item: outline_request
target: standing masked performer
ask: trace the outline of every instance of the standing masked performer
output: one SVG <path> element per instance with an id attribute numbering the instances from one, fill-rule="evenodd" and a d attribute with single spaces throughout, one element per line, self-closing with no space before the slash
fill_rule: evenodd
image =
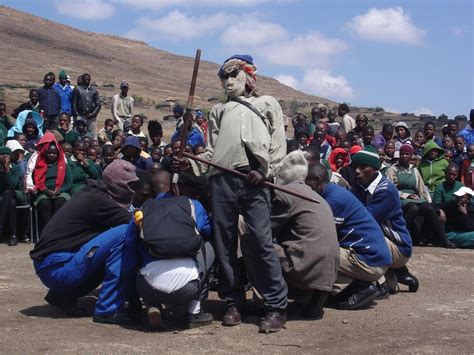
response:
<path id="1" fill-rule="evenodd" d="M 286 142 L 281 107 L 275 98 L 270 96 L 257 96 L 254 90 L 256 79 L 256 68 L 250 55 L 234 55 L 225 61 L 218 73 L 228 100 L 213 107 L 210 113 L 207 144 L 204 157 L 219 165 L 237 170 L 246 174 L 246 180 L 217 170 L 210 171 L 210 186 L 216 253 L 220 263 L 219 296 L 227 302 L 227 309 L 223 319 L 223 326 L 234 326 L 240 324 L 245 312 L 245 295 L 242 279 L 243 275 L 237 257 L 239 213 L 243 216 L 249 231 L 248 237 L 241 241 L 241 247 L 246 267 L 247 275 L 253 285 L 264 298 L 266 313 L 259 327 L 260 332 L 266 333 L 279 331 L 286 324 L 287 286 L 283 278 L 280 263 L 273 246 L 272 241 L 270 213 L 271 209 L 270 192 L 262 183 L 272 178 L 275 167 L 286 154 Z M 186 161 L 182 161 L 181 166 L 185 165 Z"/>

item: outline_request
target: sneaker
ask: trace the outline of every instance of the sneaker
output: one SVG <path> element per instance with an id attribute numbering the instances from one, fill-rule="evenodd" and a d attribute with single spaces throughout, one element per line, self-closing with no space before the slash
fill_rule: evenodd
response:
<path id="1" fill-rule="evenodd" d="M 196 314 L 192 314 L 188 313 L 186 316 L 187 320 L 187 328 L 195 328 L 212 324 L 213 318 L 212 314 L 208 313 L 206 313 L 201 310 L 200 313 Z"/>
<path id="2" fill-rule="evenodd" d="M 13 236 L 10 236 L 8 242 L 8 246 L 17 246 L 18 242 L 18 240 L 16 236 L 15 235 L 11 235 Z"/>
<path id="3" fill-rule="evenodd" d="M 161 305 L 156 306 L 148 305 L 146 310 L 147 318 L 147 324 L 149 329 L 152 330 L 163 330 L 167 328 L 165 324 L 164 323 L 162 316 L 162 309 Z"/>
<path id="4" fill-rule="evenodd" d="M 260 324 L 259 328 L 259 332 L 267 334 L 280 331 L 283 328 L 285 328 L 286 322 L 286 312 L 283 310 L 279 311 L 275 310 L 267 312 L 265 317 Z"/>

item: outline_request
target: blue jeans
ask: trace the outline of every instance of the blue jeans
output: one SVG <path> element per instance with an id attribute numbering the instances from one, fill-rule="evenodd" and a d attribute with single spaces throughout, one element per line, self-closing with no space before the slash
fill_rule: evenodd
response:
<path id="1" fill-rule="evenodd" d="M 130 233 L 130 229 L 134 228 L 133 222 L 129 225 L 121 225 L 110 229 L 100 234 L 85 244 L 76 252 L 53 252 L 41 261 L 35 261 L 34 266 L 37 274 L 43 283 L 47 287 L 58 296 L 73 301 L 82 296 L 86 295 L 102 284 L 98 300 L 95 305 L 94 315 L 102 316 L 115 314 L 123 305 L 127 295 L 133 294 L 135 288 L 136 246 L 135 233 Z"/>

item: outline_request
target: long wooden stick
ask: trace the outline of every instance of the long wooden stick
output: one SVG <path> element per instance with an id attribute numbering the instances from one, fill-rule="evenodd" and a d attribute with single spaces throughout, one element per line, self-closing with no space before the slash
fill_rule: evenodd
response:
<path id="1" fill-rule="evenodd" d="M 240 177 L 244 179 L 248 176 L 243 173 L 233 169 L 221 166 L 221 165 L 213 163 L 209 161 L 185 152 L 183 152 L 183 156 L 190 159 L 203 163 L 216 168 L 220 170 Z M 271 183 L 271 182 L 266 181 L 262 184 L 265 186 L 292 195 L 310 202 L 316 203 L 320 203 L 320 202 L 310 197 L 301 194 L 285 187 Z"/>

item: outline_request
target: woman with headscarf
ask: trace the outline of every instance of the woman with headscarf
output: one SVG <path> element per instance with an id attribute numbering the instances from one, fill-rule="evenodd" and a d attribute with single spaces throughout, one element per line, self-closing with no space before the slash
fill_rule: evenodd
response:
<path id="1" fill-rule="evenodd" d="M 62 148 L 58 143 L 55 137 L 51 132 L 47 132 L 37 144 L 38 152 L 36 163 L 32 176 L 33 176 L 34 190 L 36 194 L 34 202 L 38 212 L 40 231 L 43 229 L 52 217 L 66 202 L 70 197 L 70 192 L 72 184 L 72 174 L 70 169 L 67 165 Z"/>
<path id="2" fill-rule="evenodd" d="M 346 167 L 349 163 L 349 158 L 348 154 L 344 148 L 338 147 L 333 150 L 330 155 L 328 161 L 329 159 L 329 164 L 333 172 L 339 172 L 341 168 Z"/>
<path id="3" fill-rule="evenodd" d="M 409 144 L 403 144 L 400 149 L 400 159 L 394 164 L 388 168 L 386 177 L 390 180 L 397 186 L 406 223 L 411 235 L 413 242 L 418 243 L 423 242 L 426 237 L 431 234 L 425 232 L 431 232 L 432 236 L 432 242 L 448 248 L 455 248 L 454 244 L 448 241 L 444 228 L 440 218 L 431 204 L 431 197 L 418 170 L 410 162 L 415 149 Z M 416 220 L 419 216 L 423 217 L 423 225 L 419 229 Z"/>
<path id="4" fill-rule="evenodd" d="M 395 151 L 399 151 L 402 145 L 407 144 L 413 145 L 412 144 L 412 140 L 408 126 L 405 122 L 401 121 L 397 123 L 396 123 L 394 127 L 395 129 L 395 138 L 394 136 L 395 144 Z"/>

